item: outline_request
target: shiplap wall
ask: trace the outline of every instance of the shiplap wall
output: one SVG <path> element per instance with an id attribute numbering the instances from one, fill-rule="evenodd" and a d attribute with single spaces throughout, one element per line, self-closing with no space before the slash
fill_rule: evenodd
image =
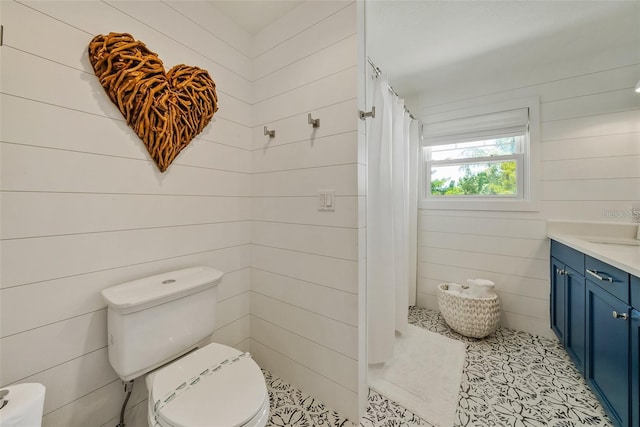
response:
<path id="1" fill-rule="evenodd" d="M 329 405 L 354 421 L 358 420 L 358 359 L 358 318 L 359 230 L 358 205 L 362 197 L 358 189 L 358 173 L 363 166 L 358 163 L 357 79 L 357 49 L 356 2 L 306 2 L 256 35 L 254 67 L 255 89 L 252 165 L 253 214 L 252 218 L 251 325 L 251 352 L 261 365 Z M 335 212 L 318 212 L 318 190 L 336 191 Z M 307 122 L 307 113 L 320 120 L 320 127 L 314 130 Z M 263 135 L 263 125 L 277 132 L 272 140 Z"/>
<path id="2" fill-rule="evenodd" d="M 363 190 L 358 184 L 365 162 L 358 164 L 356 6 L 355 2 L 307 2 L 252 38 L 205 2 L 130 2 L 1 2 L 6 44 L 2 48 L 2 288 L 0 292 L 2 316 L 2 385 L 33 380 L 46 385 L 45 426 L 114 425 L 123 397 L 120 383 L 107 360 L 106 313 L 99 290 L 121 282 L 175 268 L 204 264 L 226 271 L 219 295 L 216 341 L 251 350 L 259 363 L 353 419 L 358 419 L 358 355 L 358 310 L 361 246 Z M 86 46 L 94 34 L 126 30 L 158 52 L 167 67 L 182 62 L 207 68 L 217 82 L 221 108 L 210 125 L 174 163 L 166 175 L 159 174 L 142 145 L 100 88 L 86 56 Z M 129 405 L 128 425 L 146 424 L 146 390 L 139 380 Z M 317 190 L 336 190 L 336 212 L 317 212 Z M 307 112 L 321 119 L 321 127 L 314 131 L 307 123 Z M 264 125 L 277 129 L 277 137 L 270 141 L 261 133 Z"/>
<path id="3" fill-rule="evenodd" d="M 120 381 L 108 363 L 106 335 L 106 310 L 99 290 L 122 282 L 160 272 L 197 265 L 209 265 L 226 272 L 220 288 L 215 341 L 249 350 L 250 269 L 252 125 L 252 38 L 205 2 L 35 2 L 1 1 L 3 33 L 1 89 L 2 224 L 1 353 L 0 384 L 37 381 L 47 386 L 44 425 L 58 427 L 115 426 L 124 395 Z M 97 81 L 85 51 L 93 35 L 111 32 L 130 32 L 158 53 L 168 68 L 182 62 L 208 69 L 218 85 L 220 108 L 211 125 L 178 157 L 166 174 L 160 174 L 143 147 Z M 140 379 L 129 404 L 136 416 L 128 425 L 146 426 L 146 391 Z"/>
<path id="4" fill-rule="evenodd" d="M 515 65 L 492 72 L 470 63 L 441 75 L 432 89 L 421 94 L 421 118 L 425 122 L 438 113 L 495 102 L 538 95 L 541 103 L 542 172 L 541 179 L 541 211 L 528 213 L 520 212 L 420 210 L 418 304 L 437 309 L 436 288 L 438 283 L 450 281 L 464 282 L 467 278 L 480 277 L 495 281 L 501 300 L 504 326 L 546 336 L 553 336 L 549 327 L 549 253 L 546 235 L 546 219 L 605 221 L 632 221 L 626 213 L 640 198 L 640 96 L 632 91 L 640 76 L 640 32 L 638 28 L 639 4 L 628 3 L 628 11 L 584 29 L 583 35 L 598 34 L 590 49 L 588 45 L 575 46 L 581 39 L 565 34 L 544 41 L 557 56 L 554 60 L 531 61 L 524 70 Z M 526 61 L 526 51 L 536 52 L 536 45 L 531 44 L 517 55 L 502 56 L 506 64 L 511 59 Z M 467 79 L 460 77 L 465 68 L 477 74 Z M 606 211 L 614 212 L 614 217 L 607 216 Z"/>

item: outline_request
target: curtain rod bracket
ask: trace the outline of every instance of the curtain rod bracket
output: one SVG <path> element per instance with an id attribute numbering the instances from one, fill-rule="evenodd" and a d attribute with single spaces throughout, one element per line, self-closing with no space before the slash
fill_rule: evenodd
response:
<path id="1" fill-rule="evenodd" d="M 375 73 L 376 76 L 380 76 L 383 74 L 382 73 L 381 69 L 374 64 L 370 57 L 367 56 L 367 60 L 369 64 L 373 69 Z M 400 97 L 396 91 L 395 91 L 391 85 L 387 84 L 388 89 L 396 96 L 400 98 Z M 409 115 L 411 119 L 416 120 L 418 119 L 416 119 L 405 105 L 405 110 Z M 359 118 L 364 119 L 362 115 L 362 113 Z M 363 116 L 366 117 L 368 116 Z M 371 116 L 374 117 L 376 116 Z"/>
<path id="2" fill-rule="evenodd" d="M 359 117 L 361 120 L 365 120 L 368 116 L 369 117 L 375 118 L 375 105 L 370 112 L 365 112 L 361 110 L 359 112 Z"/>

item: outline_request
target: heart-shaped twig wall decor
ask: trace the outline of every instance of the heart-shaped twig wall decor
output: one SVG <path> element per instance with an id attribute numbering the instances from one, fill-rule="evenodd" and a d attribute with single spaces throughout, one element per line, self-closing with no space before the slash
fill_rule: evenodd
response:
<path id="1" fill-rule="evenodd" d="M 113 103 L 117 105 L 129 125 L 142 140 L 161 172 L 165 171 L 178 154 L 205 128 L 218 108 L 218 103 L 215 83 L 206 70 L 182 64 L 174 66 L 166 73 L 162 62 L 156 53 L 149 50 L 144 43 L 136 40 L 128 33 L 110 33 L 106 35 L 99 35 L 93 38 L 88 47 L 90 61 L 99 80 Z"/>

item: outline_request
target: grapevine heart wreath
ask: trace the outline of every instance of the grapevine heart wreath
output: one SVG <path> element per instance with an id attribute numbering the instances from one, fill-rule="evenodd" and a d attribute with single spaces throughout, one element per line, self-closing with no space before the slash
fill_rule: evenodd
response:
<path id="1" fill-rule="evenodd" d="M 174 66 L 166 73 L 163 64 L 157 54 L 149 50 L 144 43 L 136 40 L 128 33 L 110 33 L 106 35 L 99 35 L 93 38 L 88 49 L 90 61 L 99 80 L 112 102 L 117 106 L 129 125 L 142 140 L 161 172 L 165 171 L 178 154 L 207 126 L 218 108 L 218 102 L 215 83 L 206 70 L 182 64 Z"/>

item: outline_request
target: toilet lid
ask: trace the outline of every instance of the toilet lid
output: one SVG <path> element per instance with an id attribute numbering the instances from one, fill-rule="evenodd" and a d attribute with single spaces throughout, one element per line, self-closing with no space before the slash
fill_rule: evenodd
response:
<path id="1" fill-rule="evenodd" d="M 155 409 L 155 416 L 161 424 L 177 427 L 219 426 L 224 427 L 241 426 L 254 417 L 268 397 L 264 376 L 256 363 L 248 355 L 228 346 L 213 343 L 188 355 L 157 372 L 153 381 L 151 396 Z"/>

